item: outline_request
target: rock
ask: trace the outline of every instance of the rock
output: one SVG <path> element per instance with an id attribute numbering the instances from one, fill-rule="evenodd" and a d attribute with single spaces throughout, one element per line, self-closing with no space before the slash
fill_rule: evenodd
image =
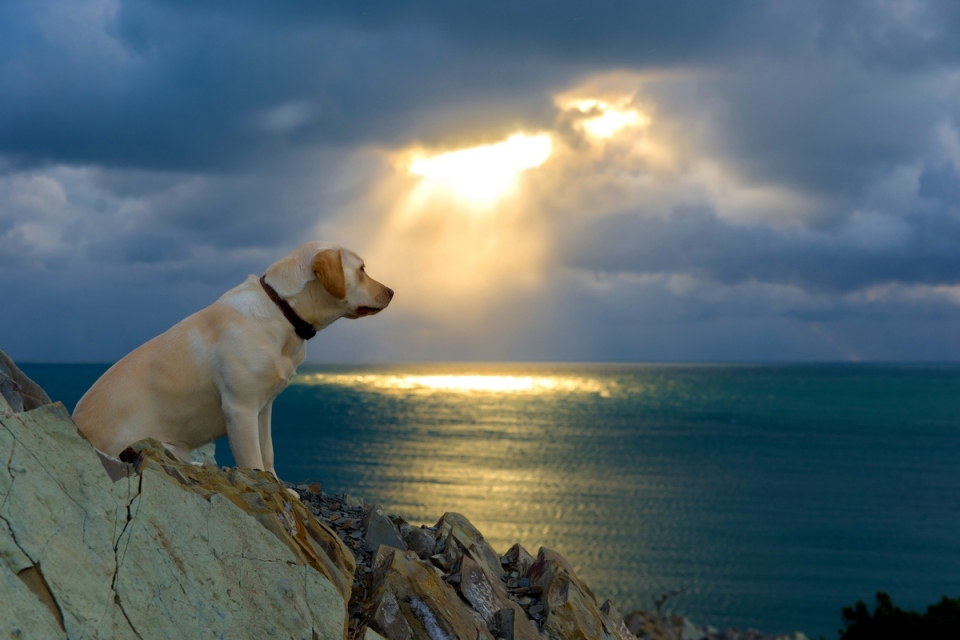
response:
<path id="1" fill-rule="evenodd" d="M 201 465 L 207 462 L 211 463 L 214 467 L 218 467 L 215 455 L 216 450 L 214 441 L 191 451 L 191 457 L 192 461 Z"/>
<path id="2" fill-rule="evenodd" d="M 346 506 L 350 508 L 364 508 L 364 502 L 361 498 L 353 496 L 350 494 L 344 494 L 343 499 Z"/>
<path id="3" fill-rule="evenodd" d="M 409 630 L 409 638 L 428 640 L 452 640 L 462 638 L 494 640 L 485 625 L 469 608 L 465 607 L 454 589 L 444 582 L 441 575 L 411 551 L 403 551 L 382 546 L 378 549 L 374 564 L 374 569 L 371 623 L 374 629 L 388 640 L 402 640 L 405 636 L 395 630 L 403 625 L 384 625 L 380 620 L 392 612 L 393 605 L 391 599 L 397 603 L 397 612 L 394 619 L 401 616 Z"/>
<path id="4" fill-rule="evenodd" d="M 700 627 L 687 618 L 683 618 L 680 626 L 679 635 L 680 640 L 704 640 L 707 636 L 706 630 Z"/>
<path id="5" fill-rule="evenodd" d="M 402 550 L 408 549 L 399 532 L 392 522 L 384 513 L 380 505 L 374 505 L 363 521 L 362 527 L 367 531 L 363 537 L 366 548 L 369 552 L 374 552 L 382 545 Z"/>
<path id="6" fill-rule="evenodd" d="M 382 636 L 371 629 L 368 628 L 364 630 L 363 640 L 386 640 Z"/>
<path id="7" fill-rule="evenodd" d="M 29 411 L 45 404 L 51 403 L 51 399 L 43 389 L 21 371 L 14 362 L 4 351 L 0 348 L 0 394 L 14 412 Z M 4 379 L 10 380 L 10 384 L 6 387 L 3 383 Z M 0 413 L 2 413 L 2 406 L 0 406 Z"/>
<path id="8" fill-rule="evenodd" d="M 498 580 L 502 577 L 503 571 L 499 556 L 485 540 L 482 534 L 460 513 L 447 512 L 438 522 L 435 526 L 437 530 L 437 544 L 436 553 L 442 556 L 448 569 L 456 566 L 460 558 L 464 553 L 468 553 L 475 561 L 485 566 L 489 573 Z"/>
<path id="9" fill-rule="evenodd" d="M 0 373 L 0 412 L 7 413 L 18 413 L 24 411 L 20 385 L 14 381 L 1 371 Z"/>
<path id="10" fill-rule="evenodd" d="M 624 620 L 625 625 L 632 634 L 641 638 L 648 637 L 652 640 L 676 640 L 676 636 L 672 625 L 666 620 L 661 619 L 655 613 L 644 611 L 636 610 L 628 613 Z"/>
<path id="11" fill-rule="evenodd" d="M 57 607 L 48 612 L 55 627 L 61 627 L 56 618 L 63 619 L 62 629 L 71 637 L 115 633 L 120 637 L 134 637 L 134 632 L 125 620 L 112 588 L 118 560 L 115 545 L 127 519 L 127 507 L 138 491 L 138 482 L 125 480 L 114 483 L 105 472 L 91 446 L 80 437 L 61 404 L 45 406 L 27 413 L 0 415 L 0 458 L 7 462 L 5 473 L 0 474 L 0 549 L 8 550 L 2 557 L 7 569 L 17 576 L 30 567 L 35 571 L 33 585 L 43 584 Z M 0 610 L 0 617 L 7 628 L 24 624 L 27 614 L 17 610 L 7 611 L 5 607 Z"/>
<path id="12" fill-rule="evenodd" d="M 545 607 L 546 618 L 542 629 L 548 636 L 568 640 L 596 640 L 609 637 L 621 640 L 634 640 L 633 635 L 625 634 L 608 620 L 600 611 L 592 592 L 575 574 L 569 564 L 559 553 L 542 547 L 535 562 L 528 572 L 531 582 L 543 589 L 542 602 Z"/>
<path id="13" fill-rule="evenodd" d="M 623 617 L 609 598 L 600 607 L 600 612 L 607 617 L 608 622 L 615 628 L 618 634 L 623 637 L 630 637 L 634 634 L 627 628 Z"/>
<path id="14" fill-rule="evenodd" d="M 432 555 L 436 543 L 435 532 L 428 529 L 415 527 L 409 524 L 402 524 L 399 528 L 401 536 L 408 549 L 414 551 L 421 559 L 426 560 Z"/>
<path id="15" fill-rule="evenodd" d="M 140 493 L 131 507 L 132 519 L 117 542 L 122 559 L 114 588 L 134 629 L 155 630 L 174 625 L 175 633 L 162 634 L 169 637 L 200 638 L 216 630 L 225 637 L 310 637 L 310 633 L 333 639 L 342 637 L 346 616 L 344 600 L 332 583 L 269 530 L 251 523 L 250 515 L 217 492 L 207 499 L 180 487 L 166 475 L 147 467 L 141 474 Z M 162 607 L 155 605 L 157 594 L 164 594 Z M 171 513 L 180 514 L 174 522 L 169 522 Z"/>
<path id="16" fill-rule="evenodd" d="M 495 634 L 498 639 L 509 640 L 515 640 L 514 629 L 516 618 L 516 613 L 514 609 L 508 608 L 499 610 L 495 613 L 493 623 L 490 630 Z"/>
<path id="17" fill-rule="evenodd" d="M 392 640 L 409 640 L 412 636 L 412 631 L 400 611 L 400 607 L 392 593 L 387 590 L 381 597 L 372 615 L 372 621 L 376 628 L 380 629 L 383 636 Z"/>
<path id="18" fill-rule="evenodd" d="M 463 597 L 481 617 L 492 632 L 501 637 L 523 640 L 539 640 L 540 634 L 519 605 L 510 599 L 503 582 L 490 573 L 487 566 L 477 562 L 469 555 L 463 555 L 461 559 L 460 576 L 458 590 Z M 509 629 L 503 626 L 496 615 L 505 616 L 504 611 L 511 611 L 515 614 L 510 620 Z"/>
<path id="19" fill-rule="evenodd" d="M 533 564 L 535 560 L 531 554 L 518 543 L 512 546 L 502 558 L 502 564 L 518 572 L 518 575 L 525 575 Z"/>
<path id="20" fill-rule="evenodd" d="M 632 635 L 638 636 L 643 635 L 645 628 L 644 621 L 645 623 L 644 613 L 638 610 L 634 610 L 627 614 L 624 619 L 625 625 Z"/>
<path id="21" fill-rule="evenodd" d="M 32 560 L 18 547 L 8 528 L 0 531 L 0 599 L 10 610 L 23 613 L 15 619 L 7 616 L 0 615 L 0 632 L 7 637 L 27 637 L 60 638 L 65 637 L 65 632 L 62 615 L 39 569 Z"/>
<path id="22" fill-rule="evenodd" d="M 297 637 L 343 639 L 346 621 L 343 573 L 352 578 L 352 559 L 299 504 L 294 504 L 271 476 L 257 472 L 226 472 L 181 463 L 155 443 L 140 444 L 130 464 L 117 461 L 118 469 L 136 468 L 137 474 L 118 473 L 113 481 L 93 448 L 80 435 L 61 403 L 54 403 L 22 413 L 0 415 L 0 458 L 7 464 L 0 481 L 0 632 L 13 637 L 62 638 L 68 637 L 151 638 L 209 637 L 213 632 L 224 637 Z"/>
<path id="23" fill-rule="evenodd" d="M 134 465 L 138 473 L 142 473 L 144 468 L 158 468 L 185 490 L 191 491 L 209 500 L 214 493 L 224 497 L 259 523 L 290 549 L 299 562 L 310 565 L 333 583 L 345 601 L 349 600 L 356 565 L 354 556 L 333 531 L 318 521 L 299 500 L 292 499 L 271 473 L 257 470 L 234 468 L 224 472 L 211 465 L 199 466 L 185 464 L 156 441 L 146 440 L 135 444 L 130 450 L 137 456 Z"/>

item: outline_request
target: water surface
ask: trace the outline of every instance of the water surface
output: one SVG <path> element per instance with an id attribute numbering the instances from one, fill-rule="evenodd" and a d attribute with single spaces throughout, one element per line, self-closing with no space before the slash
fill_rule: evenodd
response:
<path id="1" fill-rule="evenodd" d="M 274 405 L 274 434 L 278 473 L 288 480 L 319 480 L 328 491 L 357 493 L 414 522 L 434 523 L 447 509 L 465 514 L 501 553 L 518 540 L 534 553 L 541 544 L 563 552 L 601 599 L 610 597 L 623 610 L 649 606 L 651 597 L 679 586 L 686 591 L 672 602 L 674 610 L 704 623 L 836 637 L 841 607 L 885 589 L 898 604 L 920 608 L 944 595 L 960 596 L 960 366 L 845 365 L 434 365 L 306 367 Z M 106 367 L 97 365 L 26 365 L 24 370 L 70 407 Z M 225 442 L 217 450 L 222 464 L 232 464 Z"/>

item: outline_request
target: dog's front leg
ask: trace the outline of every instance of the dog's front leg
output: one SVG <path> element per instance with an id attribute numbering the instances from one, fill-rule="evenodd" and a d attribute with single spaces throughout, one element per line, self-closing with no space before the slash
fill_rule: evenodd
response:
<path id="1" fill-rule="evenodd" d="M 259 442 L 261 455 L 265 470 L 277 477 L 274 462 L 274 454 L 272 441 L 271 428 L 272 400 L 270 401 L 259 414 Z"/>
<path id="2" fill-rule="evenodd" d="M 272 409 L 272 399 L 259 414 L 259 438 L 261 454 L 265 470 L 271 473 L 279 482 L 279 478 L 276 472 L 274 464 L 274 456 L 271 431 Z M 293 497 L 300 499 L 299 494 L 292 489 L 287 488 L 287 492 Z"/>
<path id="3" fill-rule="evenodd" d="M 256 407 L 247 406 L 243 403 L 224 398 L 222 402 L 222 408 L 226 426 L 229 443 L 236 463 L 240 467 L 264 470 L 265 468 L 260 445 L 258 412 Z"/>

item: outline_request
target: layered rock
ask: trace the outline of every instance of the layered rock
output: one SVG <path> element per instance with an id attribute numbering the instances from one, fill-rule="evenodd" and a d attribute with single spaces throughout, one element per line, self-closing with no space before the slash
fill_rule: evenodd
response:
<path id="1" fill-rule="evenodd" d="M 0 413 L 7 409 L 15 412 L 28 411 L 51 402 L 51 400 L 44 390 L 20 370 L 12 359 L 0 349 Z"/>
<path id="2" fill-rule="evenodd" d="M 371 629 L 388 640 L 438 640 L 464 638 L 478 639 L 537 640 L 549 638 L 594 638 L 598 640 L 631 640 L 636 637 L 627 631 L 622 618 L 610 604 L 599 605 L 589 588 L 577 578 L 565 559 L 553 550 L 541 549 L 536 559 L 518 544 L 501 557 L 470 522 L 461 514 L 447 513 L 433 526 L 414 527 L 399 517 L 385 515 L 380 505 L 352 504 L 347 496 L 329 496 L 314 486 L 301 485 L 296 488 L 312 513 L 335 529 L 356 554 L 358 562 L 350 613 L 351 637 L 361 637 Z"/>
<path id="3" fill-rule="evenodd" d="M 109 474 L 92 447 L 81 437 L 61 403 L 47 404 L 26 413 L 14 413 L 6 400 L 0 408 L 0 456 L 6 463 L 0 484 L 0 636 L 28 638 L 344 638 L 354 559 L 340 539 L 260 473 L 184 465 L 155 445 L 145 443 L 129 455 L 132 465 L 112 460 Z"/>

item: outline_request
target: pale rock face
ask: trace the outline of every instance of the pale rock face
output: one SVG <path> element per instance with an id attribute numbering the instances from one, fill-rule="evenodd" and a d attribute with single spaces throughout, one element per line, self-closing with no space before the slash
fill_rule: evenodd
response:
<path id="1" fill-rule="evenodd" d="M 199 495 L 181 489 L 169 476 L 147 467 L 141 475 L 140 492 L 131 505 L 131 520 L 118 541 L 119 568 L 114 588 L 134 629 L 152 629 L 151 637 L 181 638 L 226 637 L 272 638 L 309 636 L 311 630 L 320 638 L 341 639 L 345 605 L 330 581 L 308 565 L 300 564 L 292 551 L 269 532 L 251 522 L 250 517 L 218 493 L 211 496 L 209 502 Z M 169 526 L 170 513 L 180 514 L 176 526 Z M 162 607 L 154 606 L 155 594 L 164 594 Z M 171 610 L 191 614 L 170 616 Z"/>
<path id="2" fill-rule="evenodd" d="M 92 447 L 81 437 L 63 406 L 56 402 L 24 413 L 0 413 L 0 458 L 6 463 L 0 478 L 0 636 L 30 638 L 201 638 L 228 637 L 343 638 L 354 559 L 335 534 L 319 523 L 269 477 L 237 470 L 227 474 L 209 464 L 205 468 L 182 464 L 156 444 L 142 443 L 130 474 L 117 462 L 113 481 Z"/>
<path id="3" fill-rule="evenodd" d="M 113 637 L 134 637 L 114 596 L 112 585 L 117 567 L 115 544 L 126 523 L 128 505 L 137 492 L 136 483 L 127 478 L 114 483 L 105 472 L 91 446 L 81 439 L 62 404 L 45 405 L 30 412 L 0 416 L 0 457 L 7 462 L 5 473 L 0 474 L 0 537 L 5 537 L 4 548 L 17 547 L 41 575 L 56 604 L 51 614 L 63 619 L 63 632 L 70 637 L 90 636 Z M 6 628 L 22 624 L 27 616 L 4 610 L 0 615 Z M 5 563 L 8 569 L 18 574 L 24 567 Z"/>

